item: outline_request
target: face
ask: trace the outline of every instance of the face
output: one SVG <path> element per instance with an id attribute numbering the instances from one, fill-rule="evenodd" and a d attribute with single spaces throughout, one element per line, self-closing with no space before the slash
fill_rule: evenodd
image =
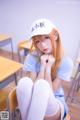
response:
<path id="1" fill-rule="evenodd" d="M 45 54 L 49 54 L 52 53 L 52 46 L 51 41 L 49 37 L 50 36 L 44 36 L 40 37 L 40 38 L 35 40 L 36 47 L 43 53 Z"/>

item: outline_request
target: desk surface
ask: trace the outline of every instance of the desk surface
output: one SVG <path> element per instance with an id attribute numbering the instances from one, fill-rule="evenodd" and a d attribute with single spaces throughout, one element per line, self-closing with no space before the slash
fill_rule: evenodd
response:
<path id="1" fill-rule="evenodd" d="M 1 82 L 8 77 L 16 72 L 21 68 L 23 67 L 23 65 L 19 63 L 14 61 L 0 56 L 0 82 Z"/>
<path id="2" fill-rule="evenodd" d="M 0 34 L 0 42 L 3 41 L 8 40 L 6 39 L 11 39 L 11 37 L 5 34 Z"/>

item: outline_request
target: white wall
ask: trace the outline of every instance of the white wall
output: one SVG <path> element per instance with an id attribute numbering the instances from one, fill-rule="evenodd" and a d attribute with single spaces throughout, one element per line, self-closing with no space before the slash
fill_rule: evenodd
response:
<path id="1" fill-rule="evenodd" d="M 0 0 L 0 33 L 6 33 L 12 36 L 14 49 L 15 53 L 17 50 L 17 44 L 24 39 L 29 37 L 29 28 L 32 22 L 38 18 L 45 17 L 53 21 L 56 26 L 58 27 L 61 32 L 62 36 L 62 42 L 66 53 L 74 59 L 76 58 L 78 50 L 80 46 L 80 4 L 79 0 Z"/>

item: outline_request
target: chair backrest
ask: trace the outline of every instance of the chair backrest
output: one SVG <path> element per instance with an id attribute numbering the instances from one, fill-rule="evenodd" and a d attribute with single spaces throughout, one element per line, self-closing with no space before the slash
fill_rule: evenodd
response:
<path id="1" fill-rule="evenodd" d="M 9 114 L 10 120 L 15 120 L 13 119 L 17 120 L 21 120 L 21 117 L 20 112 L 18 108 L 18 105 L 16 93 L 16 86 L 9 94 L 8 98 L 8 102 Z"/>
<path id="2" fill-rule="evenodd" d="M 32 45 L 32 41 L 30 40 L 31 41 L 27 40 L 25 40 L 21 41 L 18 45 L 18 49 L 29 49 L 30 50 L 32 46 L 32 49 L 33 50 L 35 50 L 35 47 L 33 46 Z"/>
<path id="3" fill-rule="evenodd" d="M 8 98 L 9 108 L 10 112 L 13 112 L 18 105 L 17 101 L 16 92 L 16 86 L 9 94 Z"/>
<path id="4" fill-rule="evenodd" d="M 9 93 L 10 92 L 5 89 L 0 89 L 0 111 L 3 111 L 7 109 L 7 98 Z"/>
<path id="5" fill-rule="evenodd" d="M 26 40 L 24 40 L 20 42 L 19 43 L 17 47 L 18 54 L 19 62 L 23 62 L 25 58 L 25 57 L 29 52 L 30 51 L 34 51 L 35 49 L 35 47 L 33 45 L 31 39 L 30 41 Z M 23 58 L 20 52 L 23 51 L 24 51 Z"/>

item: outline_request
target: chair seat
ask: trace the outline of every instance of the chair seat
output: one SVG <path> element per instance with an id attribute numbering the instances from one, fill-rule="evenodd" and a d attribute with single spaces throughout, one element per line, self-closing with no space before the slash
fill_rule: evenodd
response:
<path id="1" fill-rule="evenodd" d="M 5 110 L 7 106 L 6 107 L 6 102 L 8 95 L 9 92 L 5 90 L 0 90 L 0 110 Z"/>

